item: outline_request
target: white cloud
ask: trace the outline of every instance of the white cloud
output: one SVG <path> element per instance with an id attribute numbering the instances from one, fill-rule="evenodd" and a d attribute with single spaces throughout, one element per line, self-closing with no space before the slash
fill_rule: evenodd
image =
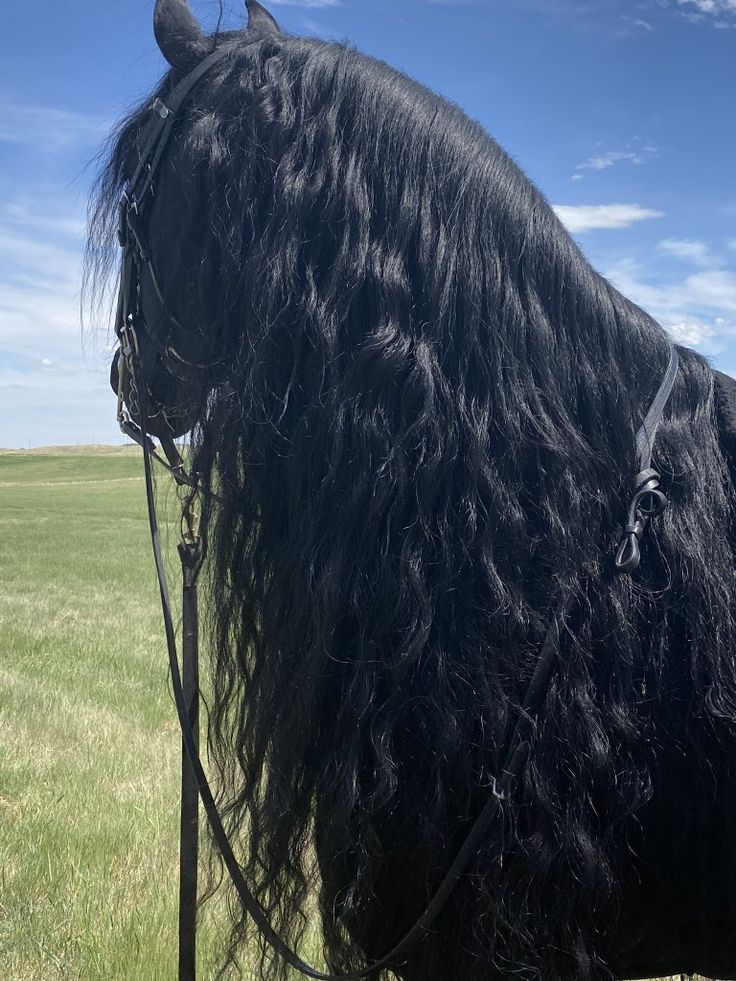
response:
<path id="1" fill-rule="evenodd" d="M 659 285 L 650 282 L 646 270 L 631 259 L 616 262 L 606 274 L 620 290 L 657 316 L 665 315 L 671 322 L 705 315 L 726 317 L 736 314 L 736 273 L 726 270 L 709 270 L 691 274 L 683 280 Z"/>
<path id="2" fill-rule="evenodd" d="M 723 30 L 736 27 L 736 22 L 724 18 L 736 17 L 736 0 L 677 0 L 678 6 L 684 8 L 683 13 L 689 19 L 695 22 L 710 22 L 715 28 Z"/>
<path id="3" fill-rule="evenodd" d="M 632 259 L 625 259 L 615 263 L 605 270 L 605 275 L 618 290 L 651 314 L 680 342 L 700 349 L 703 353 L 714 355 L 723 351 L 729 341 L 736 337 L 736 273 L 716 268 L 694 273 L 680 280 L 664 282 L 658 276 L 656 281 L 652 272 Z"/>
<path id="4" fill-rule="evenodd" d="M 23 105 L 0 101 L 0 143 L 29 146 L 37 150 L 52 154 L 79 145 L 98 145 L 110 130 L 110 121 L 96 116 L 90 116 L 71 111 L 41 106 Z"/>
<path id="5" fill-rule="evenodd" d="M 666 238 L 660 241 L 657 246 L 659 252 L 699 264 L 708 263 L 711 259 L 708 247 L 702 241 L 685 239 Z"/>
<path id="6" fill-rule="evenodd" d="M 79 300 L 83 241 L 79 235 L 81 215 L 54 213 L 39 205 L 37 211 L 14 205 L 0 209 L 0 401 L 4 407 L 0 417 L 0 445 L 5 447 L 100 441 L 117 441 L 114 399 L 107 382 L 110 352 L 105 334 L 90 338 L 93 350 L 86 352 L 80 325 Z"/>
<path id="7" fill-rule="evenodd" d="M 629 161 L 638 165 L 642 165 L 646 162 L 646 158 L 642 155 L 634 152 L 626 151 L 611 151 L 601 155 L 591 157 L 582 163 L 576 166 L 576 171 L 586 170 L 590 169 L 596 171 L 603 170 L 613 166 L 617 163 L 623 161 Z"/>
<path id="8" fill-rule="evenodd" d="M 613 204 L 611 205 L 555 205 L 554 209 L 559 218 L 571 233 L 575 234 L 595 229 L 620 229 L 643 220 L 659 218 L 664 216 L 663 212 L 656 210 L 644 208 L 637 204 Z"/>
<path id="9" fill-rule="evenodd" d="M 71 364 L 65 372 L 42 367 L 34 371 L 22 372 L 0 367 L 0 388 L 4 406 L 12 406 L 12 414 L 4 412 L 0 414 L 0 447 L 7 448 L 99 443 L 120 444 L 126 442 L 117 425 L 115 415 L 115 400 L 104 372 L 94 372 Z"/>
<path id="10" fill-rule="evenodd" d="M 717 335 L 715 328 L 710 325 L 690 319 L 685 321 L 668 323 L 664 325 L 670 334 L 677 343 L 706 352 L 710 351 L 715 353 L 714 344 L 714 339 Z"/>
<path id="11" fill-rule="evenodd" d="M 693 6 L 697 8 L 698 12 L 708 15 L 736 14 L 736 0 L 678 0 L 679 6 Z"/>
<path id="12" fill-rule="evenodd" d="M 727 311 L 736 315 L 736 273 L 724 270 L 710 270 L 710 271 L 698 273 L 688 277 L 685 284 L 694 301 L 706 307 Z"/>
<path id="13" fill-rule="evenodd" d="M 639 146 L 638 136 L 629 146 L 622 150 L 614 150 L 595 154 L 576 166 L 573 179 L 581 180 L 583 175 L 579 172 L 588 171 L 603 171 L 623 162 L 627 162 L 637 166 L 642 166 L 649 162 L 657 152 L 657 148 L 650 144 Z"/>
<path id="14" fill-rule="evenodd" d="M 40 231 L 47 235 L 54 235 L 58 234 L 79 239 L 85 235 L 86 229 L 86 224 L 81 214 L 44 213 L 40 215 L 32 210 L 28 203 L 13 202 L 5 207 L 3 216 L 12 226 L 26 230 Z"/>
<path id="15" fill-rule="evenodd" d="M 270 5 L 275 6 L 294 6 L 314 9 L 332 7 L 340 5 L 343 0 L 269 0 Z"/>

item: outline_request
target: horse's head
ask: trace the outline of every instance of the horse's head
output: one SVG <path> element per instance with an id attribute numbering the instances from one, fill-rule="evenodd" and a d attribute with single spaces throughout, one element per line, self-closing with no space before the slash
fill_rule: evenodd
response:
<path id="1" fill-rule="evenodd" d="M 219 63 L 248 46 L 279 35 L 278 23 L 254 0 L 247 0 L 248 30 L 209 37 L 202 32 L 185 0 L 157 0 L 154 17 L 155 37 L 171 68 L 154 99 L 128 121 L 121 134 L 115 152 L 115 178 L 123 188 L 119 214 L 118 239 L 123 250 L 116 325 L 119 344 L 111 368 L 111 386 L 119 397 L 118 414 L 131 433 L 142 422 L 147 433 L 164 439 L 181 436 L 193 427 L 212 387 L 223 380 L 227 365 L 218 342 L 217 322 L 213 323 L 212 290 L 225 290 L 225 284 L 218 281 L 222 268 L 212 241 L 209 215 L 196 213 L 199 203 L 206 199 L 197 131 L 207 126 L 212 114 L 206 94 L 198 99 L 196 89 L 201 79 Z M 189 115 L 187 136 L 183 136 L 180 117 Z"/>

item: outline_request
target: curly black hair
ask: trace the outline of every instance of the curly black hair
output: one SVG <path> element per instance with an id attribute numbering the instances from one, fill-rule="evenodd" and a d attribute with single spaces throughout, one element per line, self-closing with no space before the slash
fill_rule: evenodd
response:
<path id="1" fill-rule="evenodd" d="M 646 542 L 644 562 L 632 581 L 611 570 L 635 467 L 634 435 L 668 365 L 669 341 L 659 325 L 593 270 L 541 194 L 476 121 L 396 70 L 341 44 L 277 34 L 218 37 L 232 49 L 199 84 L 176 127 L 159 180 L 163 200 L 150 231 L 157 263 L 169 269 L 167 296 L 182 323 L 188 310 L 213 359 L 191 440 L 194 467 L 219 499 L 205 509 L 207 623 L 214 695 L 208 738 L 226 824 L 242 855 L 243 872 L 279 931 L 295 945 L 308 934 L 310 902 L 317 898 L 327 963 L 335 970 L 358 969 L 388 951 L 420 914 L 491 791 L 507 720 L 516 716 L 560 590 L 574 590 L 576 601 L 522 777 L 430 935 L 395 973 L 408 981 L 587 981 L 634 969 L 657 930 L 658 902 L 675 880 L 650 866 L 676 849 L 675 792 L 716 796 L 716 745 L 732 750 L 736 701 L 732 485 L 714 422 L 712 369 L 697 353 L 680 347 L 681 369 L 657 442 L 656 461 L 672 504 Z M 135 158 L 149 100 L 120 127 L 99 180 L 91 208 L 89 267 L 91 293 L 101 288 L 111 258 L 117 199 Z M 261 946 L 258 978 L 286 979 L 289 970 Z M 252 929 L 235 903 L 230 963 Z M 163 96 L 177 78 L 170 71 L 157 92 Z"/>

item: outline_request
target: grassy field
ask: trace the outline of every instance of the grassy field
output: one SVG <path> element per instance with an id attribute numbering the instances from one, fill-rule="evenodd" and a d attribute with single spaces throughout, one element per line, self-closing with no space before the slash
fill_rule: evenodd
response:
<path id="1" fill-rule="evenodd" d="M 0 980 L 5 981 L 114 981 L 171 981 L 176 975 L 178 789 L 179 741 L 167 679 L 166 658 L 145 517 L 141 461 L 137 450 L 97 451 L 0 452 Z M 199 934 L 200 978 L 213 977 L 225 927 L 209 907 Z"/>
<path id="2" fill-rule="evenodd" d="M 145 522 L 141 463 L 137 452 L 90 452 L 0 454 L 0 975 L 4 981 L 47 981 L 51 979 L 172 979 L 176 974 L 178 736 L 167 680 L 165 654 Z M 212 978 L 220 930 L 208 913 L 200 934 L 200 974 Z"/>

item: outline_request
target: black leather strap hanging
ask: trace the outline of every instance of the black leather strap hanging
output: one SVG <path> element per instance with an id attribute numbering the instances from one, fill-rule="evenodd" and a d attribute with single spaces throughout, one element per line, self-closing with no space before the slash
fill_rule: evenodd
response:
<path id="1" fill-rule="evenodd" d="M 193 768 L 182 740 L 180 830 L 179 944 L 179 981 L 196 981 L 196 939 L 198 890 L 199 794 Z M 197 541 L 182 541 L 178 548 L 182 572 L 182 690 L 195 748 L 199 751 L 199 681 L 198 658 L 198 605 L 197 582 L 201 558 L 201 543 Z"/>

